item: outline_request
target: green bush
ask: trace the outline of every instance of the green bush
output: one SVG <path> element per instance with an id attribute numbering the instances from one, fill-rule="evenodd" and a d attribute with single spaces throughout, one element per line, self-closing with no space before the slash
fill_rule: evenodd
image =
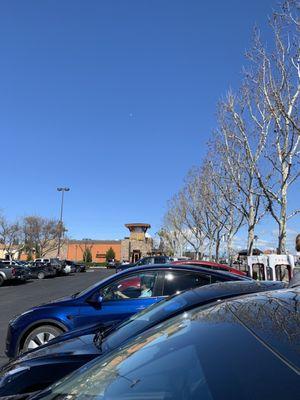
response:
<path id="1" fill-rule="evenodd" d="M 105 256 L 106 258 L 107 263 L 110 259 L 111 260 L 115 259 L 115 252 L 112 248 L 111 246 L 107 251 Z"/>

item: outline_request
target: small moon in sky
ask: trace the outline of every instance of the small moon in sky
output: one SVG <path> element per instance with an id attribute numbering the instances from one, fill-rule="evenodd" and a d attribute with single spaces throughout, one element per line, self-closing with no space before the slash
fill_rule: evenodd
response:
<path id="1" fill-rule="evenodd" d="M 133 117 L 133 113 L 129 113 L 129 117 L 132 118 Z"/>

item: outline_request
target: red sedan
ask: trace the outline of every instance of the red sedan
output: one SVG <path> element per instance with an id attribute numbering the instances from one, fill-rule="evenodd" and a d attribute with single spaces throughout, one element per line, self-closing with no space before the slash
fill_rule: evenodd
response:
<path id="1" fill-rule="evenodd" d="M 198 260 L 187 260 L 185 261 L 175 261 L 171 262 L 171 264 L 180 265 L 191 265 L 200 266 L 217 270 L 221 270 L 230 272 L 235 274 L 242 275 L 247 275 L 243 272 L 237 269 L 230 267 L 227 265 L 214 262 Z"/>

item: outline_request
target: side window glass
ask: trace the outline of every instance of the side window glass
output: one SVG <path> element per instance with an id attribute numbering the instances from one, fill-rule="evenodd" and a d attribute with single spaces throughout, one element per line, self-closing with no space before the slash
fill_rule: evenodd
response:
<path id="1" fill-rule="evenodd" d="M 146 273 L 135 274 L 119 280 L 103 288 L 100 294 L 104 301 L 130 299 L 151 297 L 155 296 L 155 286 L 158 276 L 158 272 L 144 272 Z"/>
<path id="2" fill-rule="evenodd" d="M 163 257 L 156 257 L 155 260 L 155 264 L 164 264 L 166 263 L 166 259 Z"/>
<path id="3" fill-rule="evenodd" d="M 198 273 L 188 272 L 171 271 L 165 273 L 164 279 L 163 294 L 165 296 L 169 296 L 183 291 L 189 289 L 194 288 L 208 284 L 212 283 L 210 277 L 206 275 Z"/>
<path id="4" fill-rule="evenodd" d="M 152 259 L 148 257 L 143 259 L 137 264 L 140 265 L 147 265 L 152 264 L 151 260 Z"/>

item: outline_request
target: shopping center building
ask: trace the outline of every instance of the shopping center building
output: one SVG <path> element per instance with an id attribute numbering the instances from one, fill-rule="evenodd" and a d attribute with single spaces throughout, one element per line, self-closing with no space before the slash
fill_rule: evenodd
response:
<path id="1" fill-rule="evenodd" d="M 79 261 L 83 260 L 83 254 L 87 248 L 89 249 L 92 255 L 92 262 L 105 262 L 106 258 L 106 253 L 111 247 L 115 253 L 115 259 L 118 261 L 122 261 L 135 262 L 142 257 L 153 254 L 153 239 L 147 234 L 147 230 L 151 228 L 150 224 L 144 223 L 129 223 L 124 225 L 129 231 L 129 236 L 124 238 L 123 240 L 94 240 L 90 239 L 78 240 L 69 240 L 66 244 L 64 249 L 65 257 L 70 260 Z"/>

